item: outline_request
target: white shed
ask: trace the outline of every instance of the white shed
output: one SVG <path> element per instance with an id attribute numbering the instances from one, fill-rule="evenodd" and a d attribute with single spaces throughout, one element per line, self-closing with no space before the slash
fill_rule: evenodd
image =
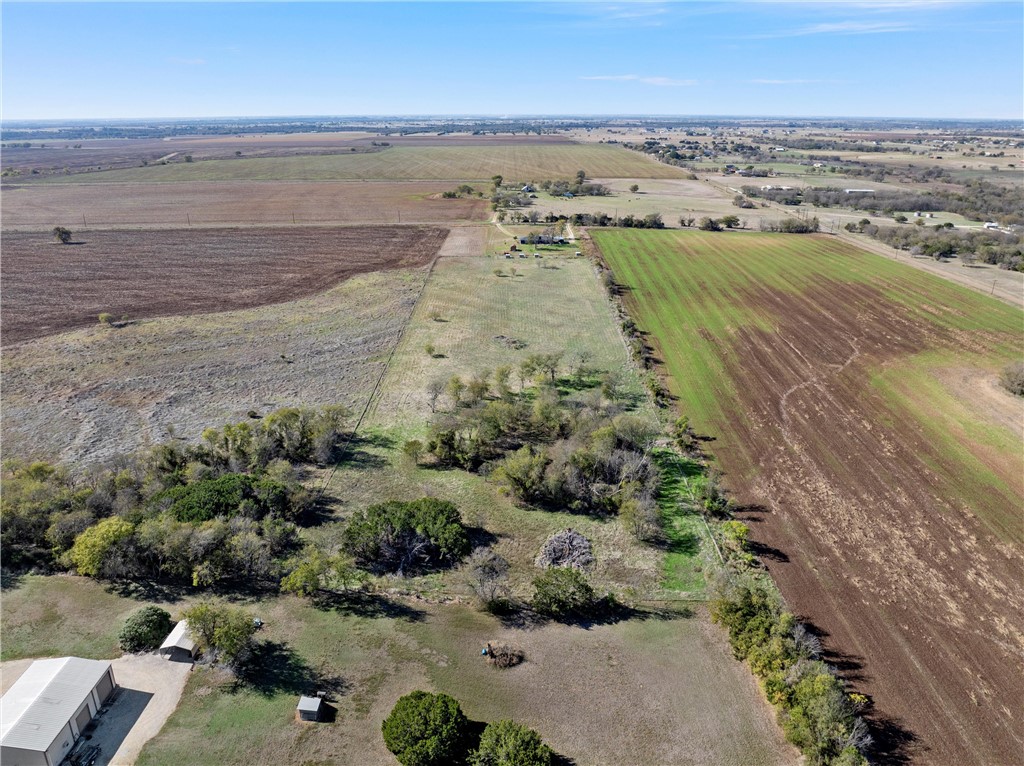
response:
<path id="1" fill-rule="evenodd" d="M 166 659 L 177 661 L 191 662 L 198 653 L 198 648 L 190 633 L 186 620 L 180 620 L 160 646 L 158 653 Z"/>
<path id="2" fill-rule="evenodd" d="M 323 699 L 319 697 L 300 696 L 299 702 L 296 709 L 296 716 L 297 720 L 315 722 L 320 720 L 321 714 L 323 707 Z"/>
<path id="3" fill-rule="evenodd" d="M 110 662 L 72 657 L 35 661 L 0 699 L 0 761 L 6 766 L 58 766 L 116 687 Z"/>

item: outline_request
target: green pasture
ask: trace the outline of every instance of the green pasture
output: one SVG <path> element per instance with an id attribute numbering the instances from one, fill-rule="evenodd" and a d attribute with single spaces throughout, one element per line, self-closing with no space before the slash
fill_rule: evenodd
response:
<path id="1" fill-rule="evenodd" d="M 830 283 L 867 285 L 877 290 L 885 305 L 870 308 L 895 317 L 914 341 L 926 344 L 921 352 L 887 360 L 875 373 L 862 396 L 871 397 L 876 409 L 880 397 L 894 423 L 914 422 L 957 470 L 948 477 L 952 493 L 969 504 L 988 527 L 1004 540 L 1020 538 L 1019 525 L 1005 511 L 1020 506 L 1020 489 L 986 466 L 985 455 L 1020 455 L 1020 441 L 1002 427 L 988 425 L 978 414 L 959 403 L 967 394 L 938 383 L 939 370 L 968 366 L 994 378 L 1005 364 L 1021 357 L 1023 317 L 1018 309 L 896 261 L 886 259 L 825 236 L 725 232 L 609 230 L 592 232 L 641 329 L 651 334 L 682 412 L 688 414 L 698 431 L 727 435 L 751 416 L 743 409 L 739 382 L 728 374 L 726 364 L 736 333 L 745 327 L 774 332 L 784 318 L 759 309 L 756 296 L 766 288 L 792 296 L 793 305 L 814 299 L 814 287 Z M 856 315 L 849 306 L 816 305 L 823 316 L 849 309 L 850 334 L 857 334 Z"/>

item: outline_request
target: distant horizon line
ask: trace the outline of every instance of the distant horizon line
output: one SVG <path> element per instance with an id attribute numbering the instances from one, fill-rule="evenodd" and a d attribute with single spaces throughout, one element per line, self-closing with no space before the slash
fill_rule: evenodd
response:
<path id="1" fill-rule="evenodd" d="M 509 114 L 466 113 L 404 114 L 376 114 L 319 114 L 245 115 L 166 116 L 27 118 L 0 118 L 0 127 L 20 124 L 37 125 L 44 124 L 127 123 L 162 121 L 171 122 L 204 121 L 281 120 L 352 120 L 356 121 L 467 120 L 482 119 L 498 121 L 533 120 L 547 121 L 570 120 L 699 120 L 704 119 L 766 121 L 795 120 L 820 121 L 953 122 L 988 123 L 1018 123 L 1024 130 L 1024 117 L 946 117 L 851 115 L 823 115 L 685 114 L 631 113 L 589 114 L 539 114 L 535 113 Z"/>

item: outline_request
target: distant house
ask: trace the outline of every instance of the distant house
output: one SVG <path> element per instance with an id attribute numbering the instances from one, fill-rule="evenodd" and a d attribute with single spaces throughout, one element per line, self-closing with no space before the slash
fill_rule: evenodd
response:
<path id="1" fill-rule="evenodd" d="M 825 167 L 825 163 L 821 162 L 815 162 L 814 164 L 813 162 L 813 167 L 818 168 L 823 168 Z"/>
<path id="2" fill-rule="evenodd" d="M 187 621 L 181 619 L 161 645 L 158 652 L 164 658 L 172 661 L 187 662 L 192 662 L 198 653 L 198 648 L 189 631 Z"/>
<path id="3" fill-rule="evenodd" d="M 985 229 L 999 229 L 999 223 L 989 221 L 984 223 L 983 225 Z"/>
<path id="4" fill-rule="evenodd" d="M 853 188 L 849 189 L 844 189 L 844 193 L 849 194 L 874 194 L 876 190 L 870 189 L 860 189 Z"/>
<path id="5" fill-rule="evenodd" d="M 11 766 L 58 766 L 116 688 L 111 663 L 72 657 L 35 661 L 10 688 L 0 701 L 0 761 Z"/>
<path id="6" fill-rule="evenodd" d="M 315 722 L 320 721 L 324 703 L 323 698 L 315 697 L 300 696 L 296 711 L 296 720 Z"/>

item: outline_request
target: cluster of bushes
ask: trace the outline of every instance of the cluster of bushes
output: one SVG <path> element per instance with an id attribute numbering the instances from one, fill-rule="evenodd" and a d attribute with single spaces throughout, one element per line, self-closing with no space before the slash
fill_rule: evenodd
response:
<path id="1" fill-rule="evenodd" d="M 602 212 L 594 213 L 575 213 L 569 219 L 572 224 L 584 226 L 612 227 L 648 229 L 664 229 L 665 225 L 660 213 L 651 213 L 641 217 L 630 214 L 619 217 L 610 216 Z"/>
<path id="2" fill-rule="evenodd" d="M 391 501 L 356 512 L 345 529 L 342 547 L 360 567 L 378 574 L 395 572 L 402 576 L 409 571 L 458 562 L 469 553 L 470 543 L 458 509 L 450 502 L 428 498 L 407 502 Z"/>
<path id="3" fill-rule="evenodd" d="M 461 184 L 453 190 L 442 192 L 442 198 L 449 199 L 453 199 L 474 194 L 477 196 L 482 196 L 482 192 L 476 192 L 472 186 L 465 184 Z"/>
<path id="4" fill-rule="evenodd" d="M 1011 270 L 1024 270 L 1024 243 L 1020 236 L 989 230 L 961 230 L 940 224 L 933 227 L 915 227 L 897 226 L 879 227 L 862 221 L 859 227 L 862 232 L 898 250 L 908 251 L 915 255 L 926 255 L 937 260 L 948 257 L 970 254 L 981 261 Z"/>
<path id="5" fill-rule="evenodd" d="M 919 192 L 909 192 L 878 189 L 871 193 L 849 193 L 834 187 L 808 187 L 800 189 L 762 189 L 756 186 L 743 186 L 742 191 L 748 196 L 766 199 L 783 204 L 796 205 L 802 202 L 819 207 L 845 207 L 870 211 L 881 211 L 889 216 L 896 211 L 944 212 L 956 213 L 975 221 L 996 220 L 1006 225 L 1024 223 L 1024 190 L 1014 186 L 1001 186 L 981 180 L 971 180 L 960 189 Z M 923 181 L 936 179 L 928 177 L 919 179 Z"/>
<path id="6" fill-rule="evenodd" d="M 489 398 L 488 375 L 479 375 L 467 385 L 458 380 L 450 381 L 447 389 L 454 409 L 435 416 L 425 450 L 437 464 L 487 472 L 521 503 L 602 515 L 638 508 L 652 515 L 659 474 L 651 459 L 651 449 L 658 432 L 658 426 L 625 412 L 615 398 L 618 394 L 613 376 L 599 380 L 584 362 L 579 362 L 566 378 L 559 379 L 561 354 L 529 356 L 519 367 L 520 391 L 515 394 L 508 385 L 509 367 L 496 374 L 496 398 Z M 589 392 L 581 398 L 568 398 L 555 383 Z"/>
<path id="7" fill-rule="evenodd" d="M 727 215 L 717 219 L 709 217 L 702 217 L 696 224 L 697 228 L 703 231 L 709 231 L 714 232 L 741 227 L 741 220 L 736 215 Z M 693 217 L 684 216 L 679 219 L 680 226 L 687 228 L 691 227 L 695 225 L 695 221 Z"/>
<path id="8" fill-rule="evenodd" d="M 546 180 L 540 183 L 539 187 L 555 196 L 562 196 L 566 194 L 571 194 L 575 196 L 606 196 L 610 194 L 610 189 L 602 184 L 588 183 L 578 176 L 575 180 Z"/>
<path id="9" fill-rule="evenodd" d="M 820 642 L 784 610 L 778 594 L 771 586 L 749 575 L 722 575 L 711 603 L 712 619 L 727 629 L 733 653 L 737 659 L 746 660 L 759 679 L 769 700 L 778 708 L 783 729 L 789 741 L 801 749 L 811 764 L 867 765 L 862 751 L 872 743 L 866 724 L 857 714 L 866 701 L 862 696 L 847 694 L 843 684 L 830 667 L 820 660 Z"/>
<path id="10" fill-rule="evenodd" d="M 77 473 L 44 463 L 4 465 L 0 511 L 4 532 L 1 545 L 6 565 L 16 568 L 74 568 L 83 575 L 112 579 L 164 578 L 206 587 L 222 580 L 270 580 L 278 577 L 280 558 L 296 546 L 295 520 L 308 500 L 295 465 L 332 458 L 343 437 L 344 408 L 332 407 L 320 411 L 292 408 L 276 411 L 255 424 L 244 422 L 205 431 L 202 444 L 189 446 L 167 443 L 115 461 L 107 466 Z"/>
<path id="11" fill-rule="evenodd" d="M 760 220 L 759 227 L 761 231 L 775 232 L 795 234 L 815 233 L 819 231 L 820 223 L 818 217 L 813 217 L 808 220 L 794 218 L 788 218 L 777 221 Z"/>
<path id="12" fill-rule="evenodd" d="M 382 725 L 382 733 L 385 744 L 403 766 L 446 766 L 463 763 L 472 766 L 551 766 L 554 754 L 535 731 L 509 720 L 488 724 L 484 729 L 477 744 L 473 742 L 472 727 L 457 701 L 449 695 L 415 691 L 400 698 Z"/>

